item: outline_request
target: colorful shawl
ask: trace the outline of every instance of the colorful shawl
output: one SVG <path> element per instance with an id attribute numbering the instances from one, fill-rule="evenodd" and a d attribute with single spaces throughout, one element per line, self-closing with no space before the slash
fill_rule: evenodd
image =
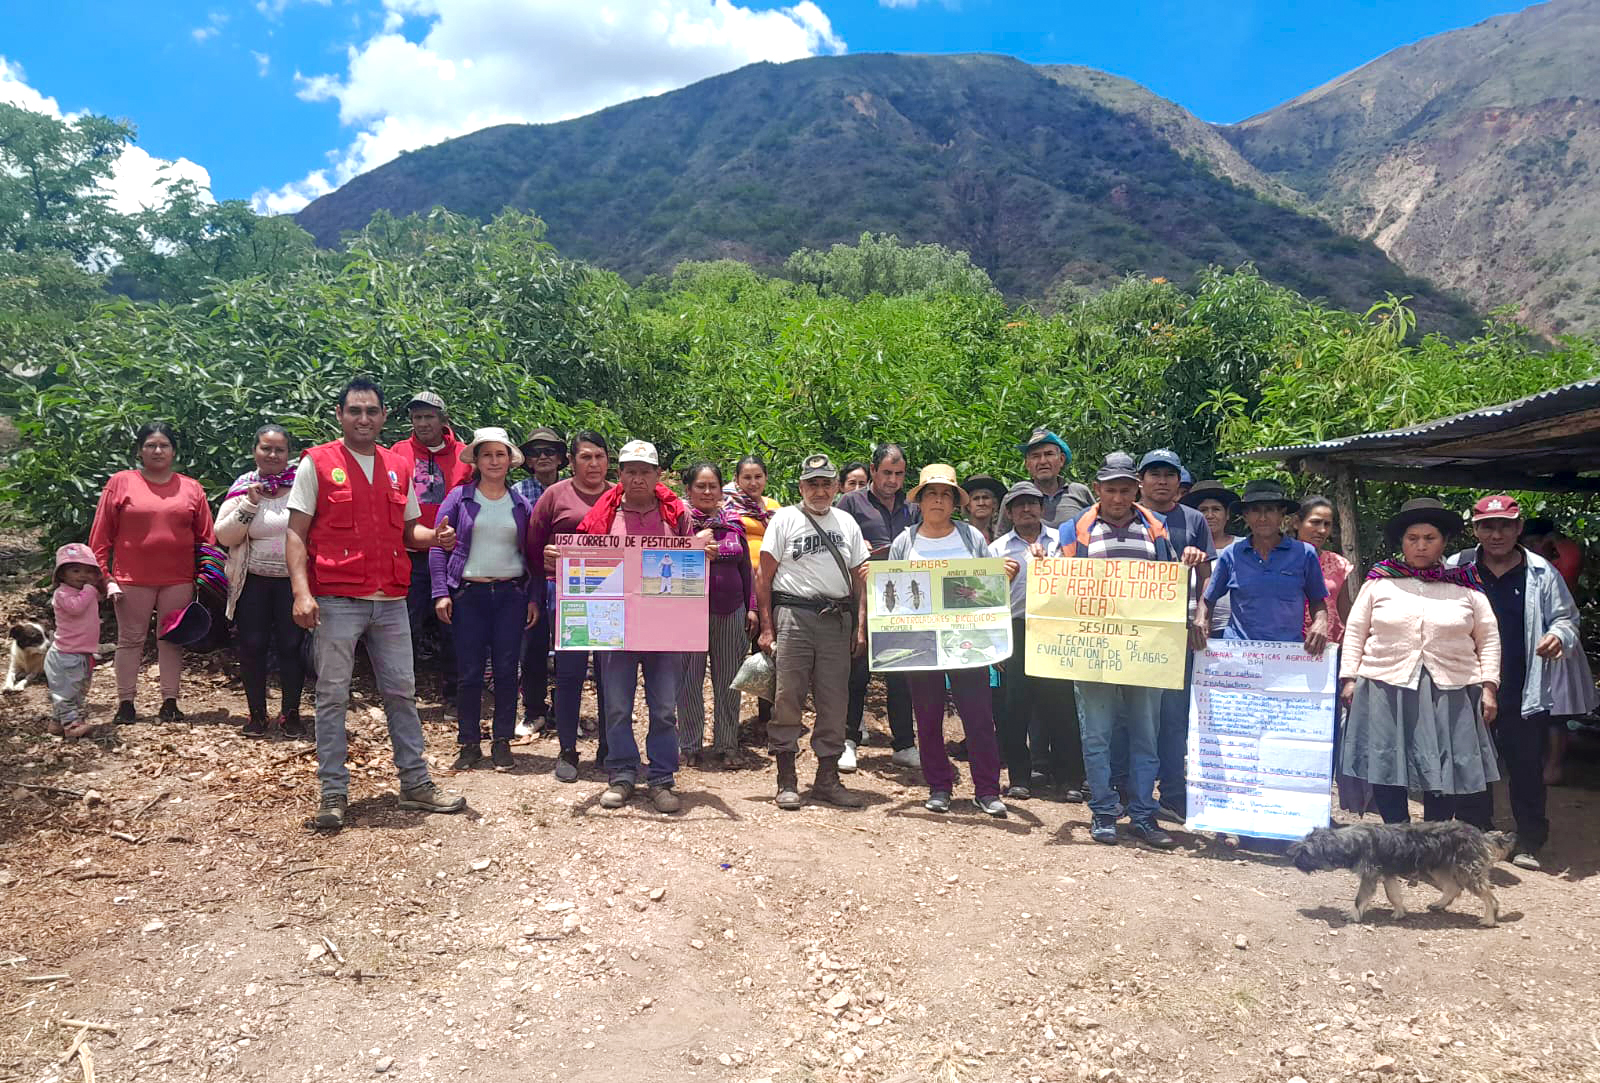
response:
<path id="1" fill-rule="evenodd" d="M 711 529 L 715 532 L 720 531 L 733 531 L 744 535 L 745 529 L 740 512 L 726 504 L 716 512 L 708 513 L 700 510 L 692 504 L 686 503 L 685 506 L 690 518 L 691 532 L 697 532 L 703 529 Z"/>
<path id="2" fill-rule="evenodd" d="M 1475 564 L 1465 564 L 1458 567 L 1448 567 L 1441 563 L 1422 569 L 1415 568 L 1402 561 L 1387 558 L 1375 565 L 1366 575 L 1367 580 L 1410 578 L 1424 581 L 1450 583 L 1473 590 L 1483 591 L 1483 584 Z"/>
<path id="3" fill-rule="evenodd" d="M 619 482 L 604 493 L 577 527 L 577 533 L 600 535 L 610 533 L 623 498 L 623 487 Z M 685 513 L 685 506 L 675 493 L 664 484 L 658 483 L 655 492 L 664 526 L 670 531 L 676 532 L 677 525 Z"/>
<path id="4" fill-rule="evenodd" d="M 736 490 L 728 496 L 727 507 L 739 515 L 750 517 L 765 525 L 773 513 L 766 505 L 764 497 L 753 497 L 741 490 Z"/>
<path id="5" fill-rule="evenodd" d="M 250 484 L 260 484 L 268 497 L 275 495 L 278 491 L 292 487 L 295 476 L 295 465 L 291 465 L 281 473 L 265 477 L 261 476 L 258 470 L 252 470 L 239 477 L 228 491 L 224 499 L 247 495 Z"/>

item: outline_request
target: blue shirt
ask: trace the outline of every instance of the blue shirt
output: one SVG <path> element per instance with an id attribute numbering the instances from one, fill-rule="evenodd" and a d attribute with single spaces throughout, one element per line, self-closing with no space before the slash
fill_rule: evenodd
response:
<path id="1" fill-rule="evenodd" d="M 1213 559 L 1216 555 L 1209 526 L 1197 510 L 1186 505 L 1180 504 L 1165 512 L 1148 509 L 1162 520 L 1167 529 L 1174 550 L 1180 557 L 1184 549 L 1191 546 L 1204 552 L 1208 560 Z"/>
<path id="2" fill-rule="evenodd" d="M 1327 598 L 1327 590 L 1315 548 L 1285 535 L 1264 562 L 1247 535 L 1219 553 L 1206 592 L 1207 604 L 1213 604 L 1225 594 L 1230 598 L 1231 612 L 1223 638 L 1261 641 L 1302 642 L 1306 603 Z"/>

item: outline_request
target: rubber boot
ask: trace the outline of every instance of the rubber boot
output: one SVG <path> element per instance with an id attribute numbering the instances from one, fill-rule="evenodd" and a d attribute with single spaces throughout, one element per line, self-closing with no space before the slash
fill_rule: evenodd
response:
<path id="1" fill-rule="evenodd" d="M 859 808 L 864 806 L 865 801 L 863 796 L 846 789 L 841 780 L 838 768 L 839 756 L 819 757 L 816 777 L 812 792 L 816 799 L 844 808 Z"/>
<path id="2" fill-rule="evenodd" d="M 797 752 L 775 752 L 777 764 L 777 791 L 775 802 L 780 809 L 787 811 L 798 810 L 802 804 L 798 789 L 798 783 L 796 767 Z"/>

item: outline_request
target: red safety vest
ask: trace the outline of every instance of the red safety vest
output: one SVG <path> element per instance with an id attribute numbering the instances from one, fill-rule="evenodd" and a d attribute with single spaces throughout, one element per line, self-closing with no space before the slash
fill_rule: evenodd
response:
<path id="1" fill-rule="evenodd" d="M 404 520 L 410 481 L 403 459 L 381 446 L 375 447 L 374 477 L 370 484 L 358 463 L 339 440 L 309 449 L 305 457 L 317 475 L 317 502 L 307 538 L 309 579 L 313 594 L 359 598 L 379 594 L 398 598 L 408 594 L 412 566 L 403 542 Z"/>

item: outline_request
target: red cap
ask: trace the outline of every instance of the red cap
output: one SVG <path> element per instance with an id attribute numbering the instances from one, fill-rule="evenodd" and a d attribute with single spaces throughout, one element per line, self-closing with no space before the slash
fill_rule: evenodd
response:
<path id="1" fill-rule="evenodd" d="M 1512 520 L 1521 518 L 1521 509 L 1517 502 L 1507 494 L 1497 494 L 1483 497 L 1473 507 L 1472 522 L 1494 519 L 1503 519 Z"/>

